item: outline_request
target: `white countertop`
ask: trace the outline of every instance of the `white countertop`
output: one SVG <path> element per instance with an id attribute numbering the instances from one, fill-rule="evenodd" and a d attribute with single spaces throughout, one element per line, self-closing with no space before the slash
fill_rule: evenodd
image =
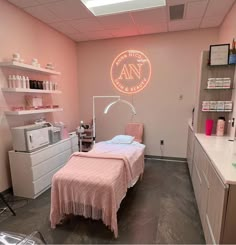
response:
<path id="1" fill-rule="evenodd" d="M 236 142 L 234 141 L 235 142 L 228 141 L 229 137 L 225 136 L 223 137 L 211 136 L 207 136 L 204 134 L 195 134 L 196 137 L 202 146 L 203 148 L 215 167 L 216 170 L 222 179 L 222 181 L 226 184 L 236 184 L 236 167 L 233 166 L 232 163 L 236 163 Z"/>

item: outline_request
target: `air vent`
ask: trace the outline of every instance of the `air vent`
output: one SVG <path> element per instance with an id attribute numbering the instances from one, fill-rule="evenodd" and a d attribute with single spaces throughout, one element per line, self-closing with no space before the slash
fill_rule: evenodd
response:
<path id="1" fill-rule="evenodd" d="M 170 20 L 176 20 L 183 19 L 184 13 L 184 4 L 179 4 L 181 5 L 174 5 L 169 7 Z"/>

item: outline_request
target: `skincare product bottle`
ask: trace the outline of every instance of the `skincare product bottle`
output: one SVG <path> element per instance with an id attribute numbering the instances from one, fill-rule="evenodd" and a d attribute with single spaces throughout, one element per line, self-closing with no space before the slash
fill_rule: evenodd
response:
<path id="1" fill-rule="evenodd" d="M 27 75 L 26 80 L 26 88 L 29 89 L 30 89 L 29 77 Z"/>
<path id="2" fill-rule="evenodd" d="M 12 77 L 12 87 L 14 88 L 18 87 L 16 85 L 16 76 L 14 74 Z"/>
<path id="3" fill-rule="evenodd" d="M 26 86 L 26 80 L 25 76 L 22 76 L 21 83 L 22 84 L 22 88 L 24 88 L 25 90 Z"/>
<path id="4" fill-rule="evenodd" d="M 216 135 L 219 136 L 223 136 L 224 134 L 225 122 L 225 118 L 223 117 L 219 117 L 217 121 Z"/>
<path id="5" fill-rule="evenodd" d="M 9 75 L 8 82 L 8 88 L 12 88 L 12 77 L 13 76 Z"/>

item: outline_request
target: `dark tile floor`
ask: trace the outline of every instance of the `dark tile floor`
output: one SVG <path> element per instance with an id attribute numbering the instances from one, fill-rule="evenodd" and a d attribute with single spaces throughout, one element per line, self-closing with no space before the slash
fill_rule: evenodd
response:
<path id="1" fill-rule="evenodd" d="M 145 173 L 142 180 L 129 190 L 126 197 L 122 202 L 121 206 L 118 212 L 119 239 L 114 239 L 112 234 L 101 221 L 95 221 L 81 217 L 74 217 L 67 223 L 58 227 L 54 231 L 50 227 L 49 219 L 50 205 L 50 189 L 35 200 L 31 200 L 27 202 L 24 200 L 16 201 L 14 205 L 18 204 L 16 208 L 17 217 L 13 217 L 8 211 L 0 217 L 0 230 L 17 232 L 25 234 L 28 234 L 35 230 L 39 230 L 43 235 L 48 243 L 55 243 L 59 244 L 66 243 L 136 243 L 143 244 L 158 243 L 201 244 L 205 243 L 204 237 L 189 175 L 186 163 L 171 162 L 150 160 L 146 160 L 145 169 Z"/>

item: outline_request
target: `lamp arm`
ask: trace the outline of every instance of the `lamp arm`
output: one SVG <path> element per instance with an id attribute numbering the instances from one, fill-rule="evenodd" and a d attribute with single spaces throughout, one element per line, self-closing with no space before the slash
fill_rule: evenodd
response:
<path id="1" fill-rule="evenodd" d="M 123 99 L 119 100 L 119 101 L 124 103 L 130 106 L 134 115 L 138 114 L 136 112 L 136 110 L 134 106 L 132 106 L 134 105 L 129 102 L 125 100 L 121 100 Z"/>

